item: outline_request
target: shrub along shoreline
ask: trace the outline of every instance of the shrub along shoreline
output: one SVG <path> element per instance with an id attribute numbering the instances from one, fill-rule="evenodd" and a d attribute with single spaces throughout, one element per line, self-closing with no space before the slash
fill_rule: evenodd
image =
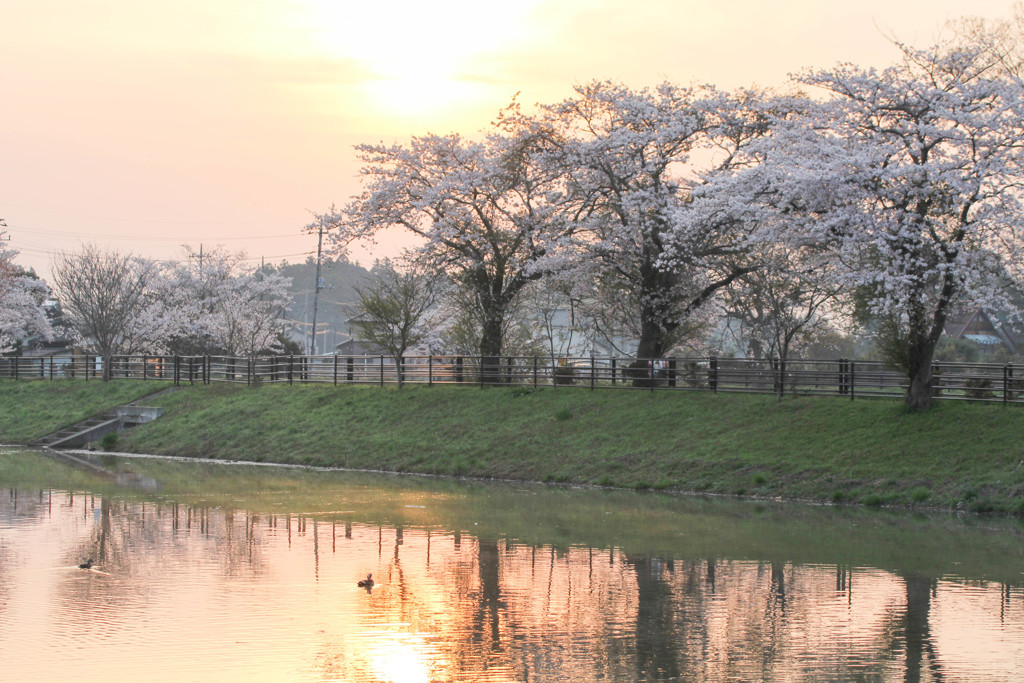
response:
<path id="1" fill-rule="evenodd" d="M 939 508 L 1024 514 L 1024 407 L 959 402 L 941 403 L 925 413 L 907 412 L 898 400 L 846 400 L 823 397 L 791 398 L 729 394 L 495 387 L 409 386 L 401 390 L 368 386 L 272 385 L 257 388 L 224 384 L 186 387 L 142 401 L 165 408 L 164 418 L 125 432 L 109 447 L 122 452 L 572 484 L 763 497 L 829 503 Z M 0 443 L 25 443 L 93 413 L 166 387 L 162 384 L 125 381 L 105 383 L 0 381 Z M 59 420 L 52 406 L 66 406 Z"/>

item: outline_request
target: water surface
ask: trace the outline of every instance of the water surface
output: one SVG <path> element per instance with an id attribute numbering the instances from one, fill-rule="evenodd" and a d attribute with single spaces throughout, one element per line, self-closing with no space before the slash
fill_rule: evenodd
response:
<path id="1" fill-rule="evenodd" d="M 63 460 L 22 450 L 0 453 L 0 666 L 4 680 L 475 681 L 652 680 L 1019 681 L 1024 658 L 1024 534 L 1017 521 L 571 489 L 104 456 Z M 370 592 L 355 586 L 369 572 L 377 583 Z M 89 571 L 77 567 L 89 557 L 96 563 Z"/>

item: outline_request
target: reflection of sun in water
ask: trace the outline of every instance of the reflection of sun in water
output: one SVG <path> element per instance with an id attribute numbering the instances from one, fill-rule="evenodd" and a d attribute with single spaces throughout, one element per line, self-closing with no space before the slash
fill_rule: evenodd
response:
<path id="1" fill-rule="evenodd" d="M 453 106 L 479 96 L 484 88 L 483 80 L 499 80 L 507 75 L 488 71 L 484 63 L 505 49 L 527 46 L 533 32 L 529 25 L 533 10 L 543 0 L 523 0 L 513 3 L 484 3 L 477 0 L 438 0 L 428 3 L 421 0 L 379 0 L 375 2 L 347 2 L 340 0 L 307 0 L 315 26 L 315 41 L 319 50 L 333 58 L 352 61 L 366 73 L 363 89 L 372 102 L 388 112 L 415 114 Z"/>
<path id="2" fill-rule="evenodd" d="M 413 633 L 390 633 L 390 639 L 382 637 L 366 648 L 370 666 L 375 676 L 384 681 L 416 683 L 420 681 L 427 682 L 436 678 L 432 675 L 442 662 L 437 661 L 438 656 L 428 644 L 426 635 Z"/>

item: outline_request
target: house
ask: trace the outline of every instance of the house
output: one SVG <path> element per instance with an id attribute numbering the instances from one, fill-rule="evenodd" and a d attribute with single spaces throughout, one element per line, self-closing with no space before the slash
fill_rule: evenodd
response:
<path id="1" fill-rule="evenodd" d="M 950 316 L 945 325 L 944 334 L 954 339 L 965 339 L 975 342 L 985 354 L 1002 348 L 1014 355 L 1021 355 L 1024 344 L 1024 335 L 1009 320 L 1007 316 L 1001 316 L 979 307 L 965 310 Z"/>

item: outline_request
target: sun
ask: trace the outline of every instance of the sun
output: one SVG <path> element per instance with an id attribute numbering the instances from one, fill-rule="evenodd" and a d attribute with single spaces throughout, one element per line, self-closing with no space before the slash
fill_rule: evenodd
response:
<path id="1" fill-rule="evenodd" d="M 507 78 L 501 71 L 502 56 L 511 50 L 521 49 L 533 39 L 534 11 L 542 0 L 511 3 L 482 3 L 477 0 L 438 0 L 429 3 L 407 0 L 380 0 L 374 3 L 331 0 L 306 0 L 313 25 L 313 37 L 317 51 L 332 58 L 356 64 L 362 76 L 360 87 L 368 102 L 386 112 L 415 114 L 440 109 L 456 108 L 490 90 L 493 84 Z"/>

